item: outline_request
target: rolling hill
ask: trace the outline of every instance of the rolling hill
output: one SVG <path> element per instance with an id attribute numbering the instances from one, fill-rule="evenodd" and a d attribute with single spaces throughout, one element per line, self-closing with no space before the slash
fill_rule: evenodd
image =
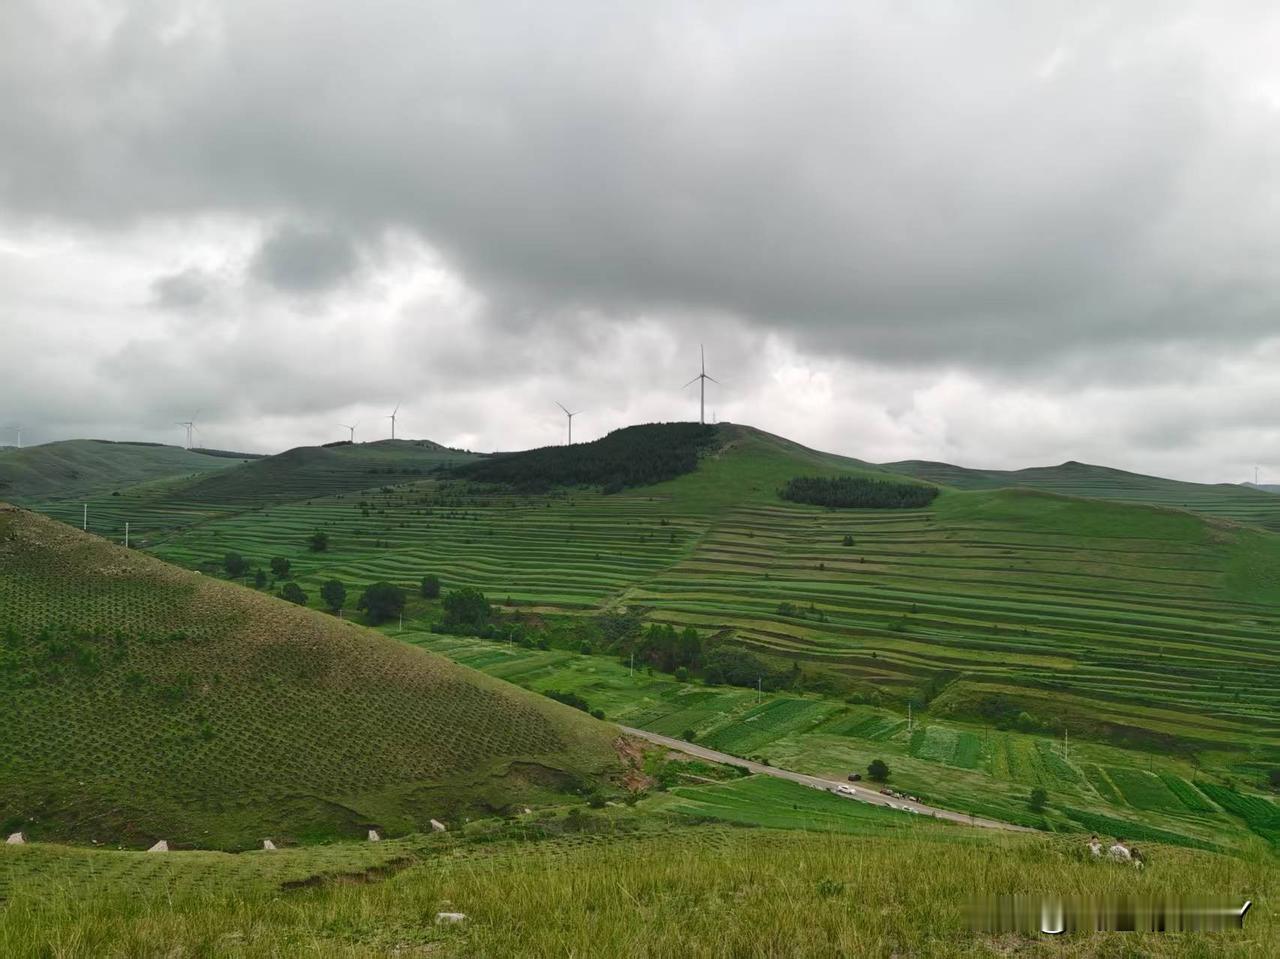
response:
<path id="1" fill-rule="evenodd" d="M 70 440 L 19 449 L 11 447 L 0 451 L 0 497 L 10 501 L 23 503 L 84 497 L 154 480 L 214 472 L 236 466 L 246 458 L 242 455 L 194 451 L 161 444 L 117 442 L 101 440 Z"/>
<path id="2" fill-rule="evenodd" d="M 1198 484 L 1133 473 L 1121 470 L 1071 461 L 1056 466 L 1007 471 L 970 469 L 943 463 L 920 461 L 904 461 L 882 464 L 889 471 L 912 476 L 957 489 L 972 490 L 1023 487 L 1066 495 L 1181 508 L 1280 531 L 1280 499 L 1248 484 Z"/>
<path id="3" fill-rule="evenodd" d="M 397 832 L 426 828 L 430 817 L 450 821 L 475 810 L 499 811 L 541 795 L 598 784 L 617 767 L 610 728 L 578 712 L 341 620 L 172 566 L 11 506 L 0 507 L 0 824 L 36 837 L 144 844 L 158 839 L 206 848 L 244 848 L 269 835 L 291 840 L 363 835 L 368 827 Z"/>

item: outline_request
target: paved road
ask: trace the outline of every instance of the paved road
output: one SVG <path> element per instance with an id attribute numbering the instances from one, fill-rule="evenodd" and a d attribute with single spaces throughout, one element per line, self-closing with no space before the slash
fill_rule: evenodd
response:
<path id="1" fill-rule="evenodd" d="M 1035 831 L 1022 826 L 932 807 L 921 803 L 885 796 L 874 790 L 840 780 L 814 776 L 760 764 L 684 741 L 636 728 L 619 726 L 626 733 L 692 756 L 713 762 L 741 766 L 753 772 L 835 792 L 837 786 L 845 786 L 852 790 L 852 794 L 845 792 L 838 793 L 848 798 L 876 805 L 900 809 L 907 809 L 936 818 L 984 828 L 1023 832 Z"/>

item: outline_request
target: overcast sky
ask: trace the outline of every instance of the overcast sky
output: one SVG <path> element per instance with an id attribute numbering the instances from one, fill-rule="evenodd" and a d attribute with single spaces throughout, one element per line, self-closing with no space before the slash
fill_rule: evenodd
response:
<path id="1" fill-rule="evenodd" d="M 577 410 L 575 440 L 635 422 L 696 418 L 698 345 L 707 344 L 709 416 L 755 425 L 816 447 L 877 461 L 917 457 L 1005 469 L 1074 459 L 1203 481 L 1280 480 L 1280 10 L 1267 3 L 667 3 L 279 0 L 3 0 L 0 20 L 0 426 L 22 423 L 26 443 L 83 436 L 181 442 L 177 421 L 195 414 L 203 445 L 265 452 L 346 437 L 339 423 L 358 423 L 357 440 L 384 436 L 399 402 L 398 433 L 483 451 L 562 441 L 560 403 Z"/>

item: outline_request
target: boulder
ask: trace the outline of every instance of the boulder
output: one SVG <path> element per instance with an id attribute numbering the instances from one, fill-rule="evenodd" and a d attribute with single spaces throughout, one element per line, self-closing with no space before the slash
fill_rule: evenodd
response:
<path id="1" fill-rule="evenodd" d="M 263 842 L 263 851 L 275 851 L 277 848 L 273 842 L 273 841 L 269 839 L 265 839 Z"/>
<path id="2" fill-rule="evenodd" d="M 159 840 L 146 851 L 149 852 L 169 852 L 169 847 L 166 840 Z"/>
<path id="3" fill-rule="evenodd" d="M 12 845 L 16 845 L 25 844 L 26 841 L 23 832 L 15 832 L 8 836 L 5 844 Z"/>
<path id="4" fill-rule="evenodd" d="M 431 819 L 430 824 L 433 831 L 439 832 L 443 832 L 447 830 L 447 827 L 441 822 L 435 819 Z"/>
<path id="5" fill-rule="evenodd" d="M 381 840 L 379 833 L 373 829 L 369 829 L 368 832 L 368 841 L 373 842 L 377 842 Z"/>
<path id="6" fill-rule="evenodd" d="M 456 923 L 464 921 L 466 918 L 465 914 L 458 912 L 437 912 L 436 919 L 436 923 Z"/>

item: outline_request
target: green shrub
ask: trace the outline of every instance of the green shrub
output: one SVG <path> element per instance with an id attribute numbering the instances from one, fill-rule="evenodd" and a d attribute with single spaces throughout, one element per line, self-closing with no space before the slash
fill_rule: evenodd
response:
<path id="1" fill-rule="evenodd" d="M 890 770 L 886 763 L 881 759 L 873 759 L 868 766 L 868 778 L 876 782 L 883 782 L 887 781 L 890 775 Z"/>
<path id="2" fill-rule="evenodd" d="M 280 596 L 284 599 L 292 603 L 299 605 L 306 605 L 308 601 L 308 597 L 297 583 L 290 581 L 284 585 L 280 592 Z"/>
<path id="3" fill-rule="evenodd" d="M 342 608 L 346 598 L 346 590 L 343 583 L 335 579 L 327 580 L 321 587 L 320 596 L 327 609 L 336 613 Z"/>
<path id="4" fill-rule="evenodd" d="M 441 589 L 441 584 L 439 576 L 434 574 L 428 574 L 422 578 L 420 586 L 420 592 L 422 597 L 428 599 L 435 599 L 439 597 Z"/>
<path id="5" fill-rule="evenodd" d="M 357 604 L 357 610 L 365 613 L 370 623 L 376 625 L 390 620 L 402 615 L 406 600 L 405 591 L 399 587 L 385 581 L 372 584 L 364 590 Z"/>

